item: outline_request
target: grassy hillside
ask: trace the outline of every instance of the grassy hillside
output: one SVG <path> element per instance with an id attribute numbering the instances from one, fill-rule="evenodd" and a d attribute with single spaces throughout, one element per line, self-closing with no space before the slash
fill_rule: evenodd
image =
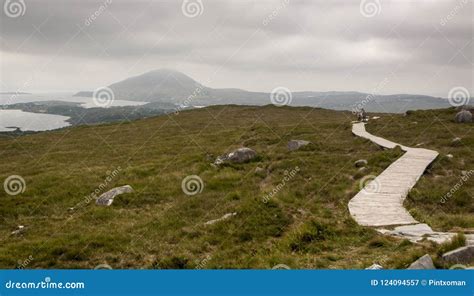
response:
<path id="1" fill-rule="evenodd" d="M 431 243 L 417 245 L 380 235 L 372 229 L 358 226 L 348 213 L 347 202 L 359 189 L 360 179 L 366 175 L 377 175 L 402 153 L 398 150 L 383 150 L 365 140 L 352 136 L 350 123 L 354 118 L 350 113 L 308 108 L 272 107 L 217 106 L 120 124 L 76 127 L 14 138 L 0 137 L 0 181 L 13 174 L 22 176 L 26 182 L 26 192 L 12 197 L 0 189 L 0 268 L 18 268 L 22 263 L 25 268 L 93 268 L 101 263 L 116 268 L 271 268 L 279 263 L 294 268 L 363 268 L 375 262 L 391 268 L 404 268 L 413 260 L 427 252 L 436 254 L 438 247 Z M 219 155 L 242 146 L 254 148 L 260 156 L 250 163 L 215 168 L 209 164 Z M 100 207 L 89 201 L 92 193 L 101 193 L 113 187 L 130 184 L 137 192 L 119 196 L 111 207 Z M 187 175 L 199 175 L 204 184 L 203 192 L 192 197 L 182 193 L 181 182 Z M 410 145 L 410 128 L 397 135 L 381 125 L 389 118 L 374 122 L 374 127 L 388 137 Z M 469 213 L 462 203 L 454 203 L 445 209 L 449 216 L 457 213 L 462 226 L 472 227 L 472 220 L 462 215 Z M 299 151 L 288 152 L 286 145 L 289 139 L 309 139 L 313 144 Z M 467 148 L 459 147 L 453 161 L 460 161 L 461 156 L 472 169 L 472 155 Z M 412 198 L 410 206 L 422 215 L 431 206 L 418 198 Z M 210 226 L 203 224 L 233 211 L 238 215 Z M 369 165 L 365 172 L 359 172 L 353 162 L 359 159 L 368 159 Z M 282 186 L 282 179 L 297 167 L 297 173 Z M 436 183 L 454 184 L 456 179 L 437 178 Z M 275 188 L 281 189 L 265 203 L 262 199 Z M 399 123 L 408 126 L 412 117 L 400 118 Z M 11 234 L 20 224 L 26 229 L 19 234 Z M 462 188 L 472 194 L 472 182 Z M 423 179 L 419 190 L 430 187 Z M 436 138 L 428 137 L 433 144 Z"/>
<path id="2" fill-rule="evenodd" d="M 438 151 L 440 155 L 434 162 L 424 176 L 410 193 L 405 204 L 413 215 L 420 221 L 426 222 L 439 230 L 454 231 L 460 227 L 474 231 L 474 205 L 473 201 L 474 191 L 474 124 L 459 124 L 454 122 L 455 113 L 459 112 L 453 108 L 442 110 L 432 110 L 408 112 L 408 116 L 398 115 L 388 115 L 367 125 L 367 130 L 372 133 L 411 147 L 417 146 Z M 453 142 L 454 138 L 459 138 L 462 140 Z"/>

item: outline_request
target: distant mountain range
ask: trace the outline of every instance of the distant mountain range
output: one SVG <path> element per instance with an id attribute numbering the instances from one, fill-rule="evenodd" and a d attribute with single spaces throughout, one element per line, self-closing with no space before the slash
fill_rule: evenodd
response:
<path id="1" fill-rule="evenodd" d="M 234 104 L 241 105 L 263 105 L 272 104 L 271 94 L 262 92 L 252 92 L 240 89 L 215 89 L 203 85 L 183 73 L 167 69 L 159 69 L 112 84 L 108 87 L 114 92 L 115 99 L 180 105 L 189 106 L 199 106 Z M 403 94 L 389 95 L 375 95 L 357 92 L 342 92 L 336 91 L 324 92 L 304 91 L 291 93 L 291 100 L 289 94 L 283 93 L 282 99 L 291 106 L 308 106 L 339 110 L 351 110 L 363 108 L 370 112 L 381 112 L 400 113 L 410 110 L 446 108 L 450 106 L 446 99 L 420 95 Z M 94 92 L 88 91 L 81 91 L 74 96 L 91 97 Z"/>

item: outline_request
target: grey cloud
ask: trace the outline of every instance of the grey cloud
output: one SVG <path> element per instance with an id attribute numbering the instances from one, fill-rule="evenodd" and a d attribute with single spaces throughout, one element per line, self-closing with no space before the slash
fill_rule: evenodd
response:
<path id="1" fill-rule="evenodd" d="M 462 85 L 472 91 L 473 39 L 472 1 L 381 1 L 381 13 L 368 19 L 360 13 L 359 1 L 232 1 L 202 0 L 204 7 L 203 14 L 194 18 L 185 17 L 181 10 L 181 1 L 136 1 L 126 0 L 78 1 L 47 0 L 43 1 L 27 1 L 27 13 L 22 17 L 12 18 L 2 15 L 0 25 L 0 49 L 2 56 L 1 66 L 2 80 L 1 89 L 7 91 L 14 90 L 23 85 L 21 78 L 40 71 L 41 75 L 36 75 L 29 90 L 68 90 L 89 89 L 160 67 L 174 68 L 191 75 L 198 80 L 205 81 L 212 77 L 212 87 L 237 87 L 266 92 L 276 83 L 283 83 L 293 90 L 346 90 L 367 91 L 385 75 L 395 71 L 400 80 L 394 81 L 382 91 L 387 93 L 408 92 L 444 96 L 451 86 Z M 436 77 L 428 79 L 419 74 L 433 75 L 433 68 L 442 71 Z M 107 7 L 93 20 L 89 17 L 99 10 L 101 5 Z M 38 68 L 44 60 L 51 61 L 46 69 Z M 342 84 L 343 77 L 353 77 Z M 218 78 L 213 75 L 217 70 L 220 74 Z M 423 84 L 428 80 L 433 82 L 429 85 Z"/>

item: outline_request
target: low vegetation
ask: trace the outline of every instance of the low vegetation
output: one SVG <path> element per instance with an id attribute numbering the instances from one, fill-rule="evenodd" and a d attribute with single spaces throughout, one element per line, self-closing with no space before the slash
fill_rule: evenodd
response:
<path id="1" fill-rule="evenodd" d="M 12 196 L 0 190 L 0 268 L 92 268 L 105 263 L 115 268 L 271 268 L 282 263 L 294 269 L 309 268 L 363 268 L 377 262 L 387 268 L 406 268 L 414 259 L 426 253 L 436 255 L 440 247 L 433 243 L 413 244 L 408 241 L 380 235 L 373 229 L 359 226 L 349 215 L 347 203 L 359 190 L 359 181 L 366 175 L 377 175 L 404 152 L 397 150 L 383 150 L 368 141 L 351 135 L 352 114 L 315 108 L 217 106 L 123 123 L 76 127 L 24 136 L 0 138 L 0 154 L 3 161 L 0 170 L 0 179 L 4 180 L 11 175 L 21 175 L 27 184 L 24 193 Z M 461 168 L 472 168 L 473 163 L 471 126 L 456 126 L 449 121 L 451 111 L 435 111 L 439 119 L 417 112 L 407 117 L 397 116 L 393 126 L 386 125 L 394 116 L 388 115 L 369 124 L 368 130 L 409 146 L 424 140 L 424 147 L 439 149 L 443 153 L 410 196 L 408 205 L 417 216 L 446 231 L 456 227 L 472 227 L 472 203 L 463 199 L 465 194 L 472 198 L 472 180 L 464 185 L 453 199 L 440 206 L 436 201 L 458 181 Z M 260 156 L 253 162 L 217 167 L 211 165 L 217 156 L 243 146 L 253 148 Z M 136 192 L 119 196 L 110 207 L 98 207 L 89 197 L 125 183 L 131 185 Z M 188 175 L 199 175 L 204 185 L 202 192 L 191 196 L 183 193 L 181 181 Z M 289 152 L 285 144 L 292 139 L 309 140 L 312 144 L 298 151 Z M 447 148 L 453 135 L 442 131 L 439 125 L 448 127 L 463 139 L 463 146 Z M 368 159 L 368 166 L 362 174 L 354 164 L 357 159 Z M 210 225 L 203 223 L 236 212 L 235 217 Z M 282 180 L 296 167 L 300 169 L 282 186 Z M 449 152 L 455 156 L 447 160 L 443 155 Z M 276 188 L 280 189 L 269 198 L 264 198 Z M 12 234 L 20 225 L 24 226 L 21 232 Z M 434 207 L 442 208 L 442 212 L 431 212 Z M 426 135 L 418 133 L 426 127 Z"/>

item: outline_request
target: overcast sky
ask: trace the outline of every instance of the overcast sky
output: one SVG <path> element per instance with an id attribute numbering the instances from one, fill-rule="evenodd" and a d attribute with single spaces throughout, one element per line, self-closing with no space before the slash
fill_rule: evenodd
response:
<path id="1" fill-rule="evenodd" d="M 421 0 L 403 1 L 368 0 L 364 1 L 298 1 L 294 0 L 260 1 L 189 0 L 184 1 L 54 0 L 31 1 L 23 0 L 2 0 L 3 7 L 0 26 L 1 90 L 34 92 L 90 90 L 158 68 L 168 68 L 181 71 L 207 86 L 218 88 L 231 87 L 270 92 L 276 86 L 284 86 L 293 91 L 312 90 L 316 91 L 349 90 L 386 94 L 401 93 L 423 94 L 446 97 L 453 86 L 464 86 L 473 94 L 473 0 L 425 1 Z M 7 2 L 19 2 L 21 11 L 7 10 Z"/>

